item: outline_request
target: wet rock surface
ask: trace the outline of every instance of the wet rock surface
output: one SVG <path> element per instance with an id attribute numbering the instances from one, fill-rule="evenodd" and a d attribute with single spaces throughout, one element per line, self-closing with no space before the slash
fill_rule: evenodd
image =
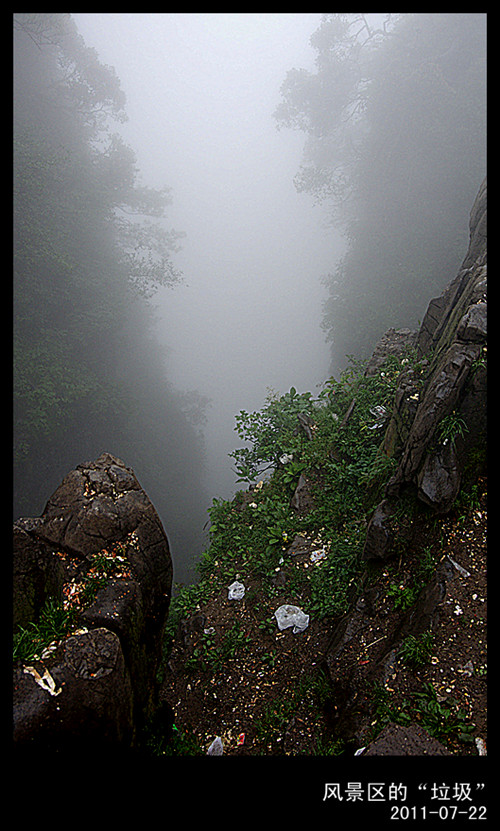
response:
<path id="1" fill-rule="evenodd" d="M 407 487 L 415 487 L 419 498 L 439 514 L 446 514 L 454 503 L 464 478 L 485 473 L 485 461 L 487 394 L 486 385 L 487 315 L 487 247 L 486 232 L 487 186 L 483 181 L 471 213 L 469 248 L 459 273 L 440 297 L 431 301 L 415 341 L 417 352 L 421 359 L 421 378 L 416 377 L 414 373 L 403 373 L 395 397 L 393 411 L 384 438 L 384 452 L 396 460 L 397 466 L 385 489 L 385 499 L 375 511 L 369 527 L 365 548 L 365 558 L 382 558 L 389 555 L 390 518 L 388 500 L 397 498 Z M 389 355 L 394 334 L 392 329 L 376 348 L 373 372 L 387 349 Z"/>
<path id="2" fill-rule="evenodd" d="M 137 728 L 151 707 L 160 655 L 163 629 L 168 612 L 172 578 L 172 565 L 167 538 L 154 508 L 131 469 L 110 454 L 104 453 L 95 461 L 82 464 L 68 474 L 48 502 L 41 518 L 19 520 L 14 528 L 14 625 L 26 626 L 51 596 L 75 612 L 73 631 L 44 656 L 36 657 L 29 673 L 19 662 L 14 671 L 14 739 L 18 746 L 62 747 L 93 743 L 132 746 Z M 96 564 L 104 562 L 113 568 L 108 576 L 99 572 Z M 83 591 L 95 586 L 90 599 L 83 603 Z"/>

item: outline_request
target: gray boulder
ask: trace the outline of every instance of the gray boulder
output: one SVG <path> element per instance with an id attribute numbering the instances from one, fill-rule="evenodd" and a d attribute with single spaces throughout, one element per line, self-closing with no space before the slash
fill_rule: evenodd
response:
<path id="1" fill-rule="evenodd" d="M 169 608 L 172 580 L 172 564 L 167 537 L 155 509 L 130 468 L 110 454 L 104 452 L 97 460 L 79 465 L 67 475 L 47 503 L 41 517 L 34 519 L 21 519 L 14 525 L 14 626 L 27 624 L 36 617 L 48 597 L 68 602 L 70 588 L 76 598 L 96 561 L 96 555 L 112 557 L 118 552 L 120 567 L 99 583 L 91 601 L 76 603 L 77 621 L 75 631 L 56 646 L 47 657 L 34 661 L 29 670 L 19 662 L 15 668 L 14 699 L 14 739 L 17 744 L 55 747 L 93 743 L 134 745 L 137 730 L 152 709 L 155 692 L 155 679 L 161 656 L 162 636 Z"/>

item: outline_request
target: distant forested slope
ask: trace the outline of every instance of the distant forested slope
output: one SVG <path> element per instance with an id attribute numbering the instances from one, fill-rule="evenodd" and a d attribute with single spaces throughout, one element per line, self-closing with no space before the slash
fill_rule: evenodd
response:
<path id="1" fill-rule="evenodd" d="M 282 86 L 282 99 L 275 112 L 277 126 L 303 130 L 307 137 L 301 166 L 295 180 L 297 190 L 309 192 L 329 208 L 333 227 L 344 232 L 349 247 L 343 259 L 327 278 L 328 296 L 324 313 L 324 327 L 332 346 L 332 370 L 344 365 L 347 353 L 360 358 L 369 356 L 378 338 L 391 326 L 416 328 L 430 298 L 439 294 L 455 274 L 468 246 L 468 212 L 486 172 L 486 15 L 481 13 L 422 13 L 382 15 L 337 13 L 324 15 L 320 26 L 310 39 L 316 54 L 316 72 L 291 69 Z"/>
<path id="2" fill-rule="evenodd" d="M 190 418 L 182 395 L 172 388 L 165 375 L 165 356 L 160 353 L 153 334 L 154 314 L 150 299 L 158 285 L 174 285 L 180 278 L 171 259 L 182 235 L 166 226 L 165 211 L 171 200 L 168 188 L 152 189 L 140 185 L 134 153 L 112 129 L 125 118 L 125 98 L 114 70 L 100 63 L 96 51 L 85 46 L 69 14 L 15 14 L 14 27 L 14 515 L 37 515 L 63 476 L 76 464 L 107 451 L 119 456 L 133 469 L 157 508 L 180 557 L 194 556 L 203 521 L 204 496 L 199 482 L 204 462 L 203 442 L 196 419 Z"/>

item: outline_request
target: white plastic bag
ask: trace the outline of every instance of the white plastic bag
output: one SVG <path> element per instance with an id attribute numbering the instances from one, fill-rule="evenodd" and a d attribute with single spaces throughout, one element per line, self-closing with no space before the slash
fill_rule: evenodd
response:
<path id="1" fill-rule="evenodd" d="M 243 584 L 235 580 L 228 588 L 228 600 L 238 600 L 242 599 L 245 593 L 245 588 Z"/>
<path id="2" fill-rule="evenodd" d="M 293 634 L 303 631 L 307 628 L 309 621 L 309 615 L 307 615 L 298 607 L 286 604 L 281 606 L 275 611 L 275 615 L 280 631 L 293 626 Z"/>
<path id="3" fill-rule="evenodd" d="M 223 743 L 221 737 L 217 736 L 208 749 L 207 755 L 223 755 Z"/>

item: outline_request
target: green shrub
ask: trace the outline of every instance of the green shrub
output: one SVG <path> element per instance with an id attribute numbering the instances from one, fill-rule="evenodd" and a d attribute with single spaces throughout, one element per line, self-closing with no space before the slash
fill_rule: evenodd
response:
<path id="1" fill-rule="evenodd" d="M 403 662 L 416 668 L 421 667 L 428 663 L 431 657 L 434 641 L 434 636 L 431 631 L 427 631 L 418 636 L 410 635 L 404 639 L 399 651 L 400 658 Z"/>
<path id="2" fill-rule="evenodd" d="M 52 643 L 60 640 L 67 636 L 75 622 L 76 614 L 74 610 L 64 608 L 63 603 L 49 597 L 41 611 L 38 622 L 31 622 L 25 627 L 18 627 L 13 638 L 13 659 L 25 662 L 40 658 L 45 649 Z"/>

